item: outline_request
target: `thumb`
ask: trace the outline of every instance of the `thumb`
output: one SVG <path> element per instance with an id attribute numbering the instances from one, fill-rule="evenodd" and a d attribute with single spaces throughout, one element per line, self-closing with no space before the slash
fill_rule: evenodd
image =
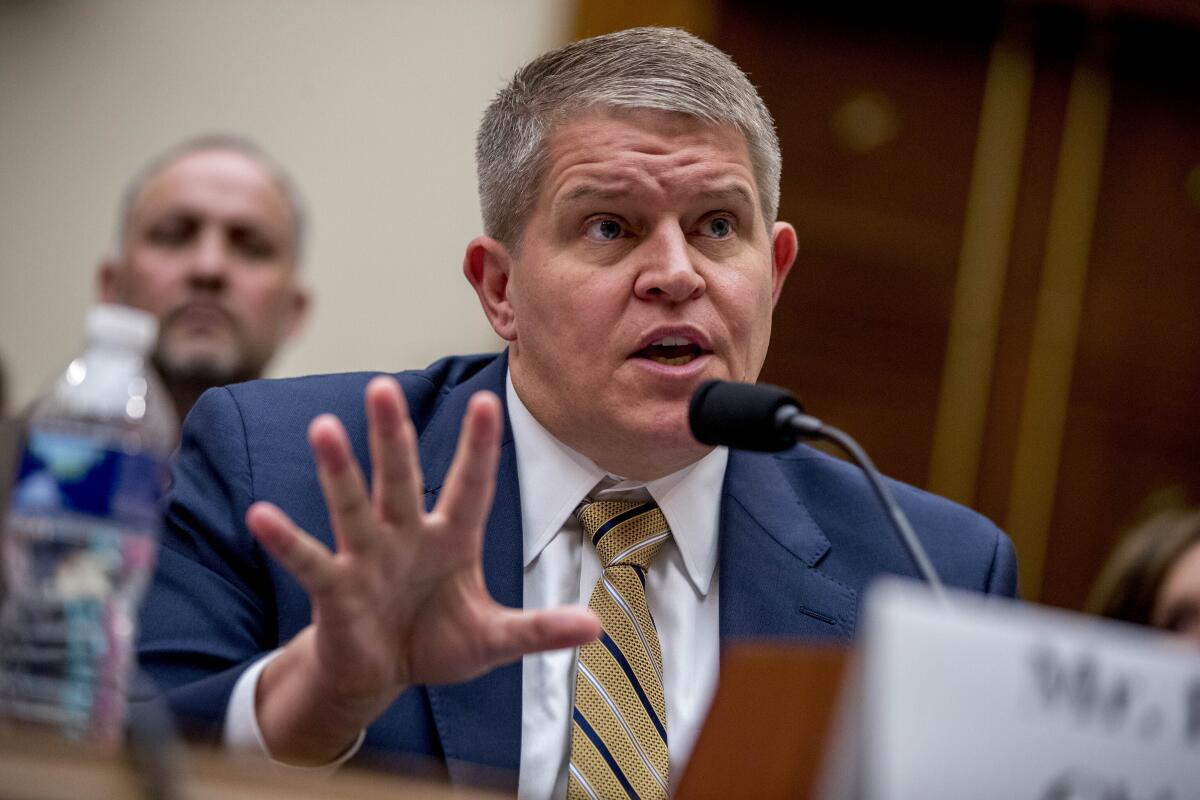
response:
<path id="1" fill-rule="evenodd" d="M 577 606 L 566 606 L 554 609 L 526 611 L 504 608 L 494 623 L 488 627 L 485 646 L 490 661 L 496 665 L 510 662 L 530 653 L 574 647 L 596 640 L 602 632 L 601 620 L 588 609 Z"/>

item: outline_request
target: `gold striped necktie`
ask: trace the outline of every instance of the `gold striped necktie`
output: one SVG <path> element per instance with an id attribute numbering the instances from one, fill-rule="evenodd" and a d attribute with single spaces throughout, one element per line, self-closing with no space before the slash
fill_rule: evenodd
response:
<path id="1" fill-rule="evenodd" d="M 662 678 L 662 658 L 657 632 L 646 602 L 645 584 L 648 565 L 671 535 L 664 515 L 653 502 L 599 501 L 583 505 L 577 513 L 601 560 L 604 569 L 588 604 L 604 623 L 601 639 L 581 646 L 577 663 L 567 798 L 599 800 L 610 798 L 666 798 L 668 783 L 667 717 Z"/>

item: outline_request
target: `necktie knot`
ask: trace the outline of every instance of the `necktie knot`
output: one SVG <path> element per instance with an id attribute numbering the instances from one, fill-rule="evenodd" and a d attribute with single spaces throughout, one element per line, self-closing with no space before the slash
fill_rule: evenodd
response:
<path id="1" fill-rule="evenodd" d="M 578 514 L 580 520 L 597 551 L 604 569 L 625 565 L 638 567 L 644 572 L 672 534 L 660 508 L 653 502 L 611 500 L 590 502 L 580 508 Z"/>

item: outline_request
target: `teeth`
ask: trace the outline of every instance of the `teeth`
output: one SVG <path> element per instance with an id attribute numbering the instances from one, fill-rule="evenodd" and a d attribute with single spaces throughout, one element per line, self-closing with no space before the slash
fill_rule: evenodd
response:
<path id="1" fill-rule="evenodd" d="M 670 347 L 671 346 L 684 346 L 690 343 L 686 338 L 679 336 L 666 336 L 652 343 L 653 345 Z"/>
<path id="2" fill-rule="evenodd" d="M 673 366 L 681 365 L 689 363 L 694 358 L 690 355 L 687 355 L 674 358 L 662 358 L 656 357 L 651 360 L 661 364 Z"/>

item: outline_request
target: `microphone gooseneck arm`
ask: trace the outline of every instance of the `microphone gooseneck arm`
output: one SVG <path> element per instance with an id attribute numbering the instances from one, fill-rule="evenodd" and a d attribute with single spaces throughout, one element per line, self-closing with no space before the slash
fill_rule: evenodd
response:
<path id="1" fill-rule="evenodd" d="M 946 602 L 943 586 L 931 562 L 919 541 L 909 521 L 871 460 L 863 450 L 849 435 L 805 413 L 802 406 L 790 392 L 777 386 L 711 380 L 703 383 L 693 393 L 688 412 L 689 425 L 694 436 L 702 443 L 761 452 L 777 452 L 793 447 L 799 438 L 823 438 L 839 446 L 861 469 L 922 578 L 927 582 L 935 598 L 942 603 Z"/>
<path id="2" fill-rule="evenodd" d="M 895 499 L 870 458 L 854 439 L 839 429 L 803 412 L 796 405 L 784 405 L 776 411 L 775 422 L 778 429 L 790 432 L 795 438 L 821 438 L 835 443 L 860 467 L 889 517 L 907 551 L 935 597 L 941 603 L 947 603 L 943 585 L 907 517 Z"/>

